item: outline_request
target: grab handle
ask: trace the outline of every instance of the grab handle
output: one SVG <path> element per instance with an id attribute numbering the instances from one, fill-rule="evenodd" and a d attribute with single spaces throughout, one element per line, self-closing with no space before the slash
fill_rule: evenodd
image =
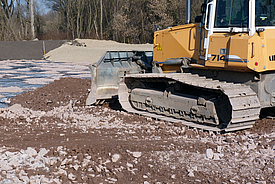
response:
<path id="1" fill-rule="evenodd" d="M 252 59 L 255 55 L 254 48 L 254 42 L 251 43 L 252 47 L 251 57 Z"/>

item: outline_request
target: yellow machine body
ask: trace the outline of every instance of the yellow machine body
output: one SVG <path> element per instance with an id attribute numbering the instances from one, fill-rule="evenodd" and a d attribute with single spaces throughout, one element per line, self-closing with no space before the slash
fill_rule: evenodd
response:
<path id="1" fill-rule="evenodd" d="M 167 65 L 163 64 L 167 58 L 176 58 L 187 57 L 191 58 L 191 66 L 208 69 L 229 70 L 236 71 L 253 72 L 251 71 L 260 72 L 275 70 L 275 46 L 275 37 L 274 30 L 268 29 L 262 32 L 254 34 L 253 36 L 249 36 L 248 33 L 214 33 L 210 36 L 209 43 L 209 55 L 211 55 L 208 60 L 200 59 L 200 54 L 204 56 L 204 38 L 200 38 L 200 32 L 206 32 L 205 29 L 201 29 L 200 24 L 188 24 L 169 28 L 155 32 L 154 37 L 153 58 L 162 68 L 163 72 L 173 72 L 180 71 L 180 65 Z"/>

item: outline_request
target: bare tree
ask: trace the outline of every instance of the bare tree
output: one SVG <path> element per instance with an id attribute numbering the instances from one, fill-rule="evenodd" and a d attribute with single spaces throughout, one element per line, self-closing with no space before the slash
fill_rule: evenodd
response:
<path id="1" fill-rule="evenodd" d="M 67 34 L 67 39 L 82 38 L 112 39 L 121 42 L 134 43 L 141 43 L 152 42 L 154 29 L 154 24 L 158 24 L 163 28 L 164 28 L 176 25 L 184 24 L 185 20 L 185 0 L 108 0 L 45 0 L 50 8 L 55 12 L 59 21 L 55 22 L 58 29 L 57 34 Z M 200 3 L 204 0 L 193 0 L 191 9 L 197 12 L 196 14 L 200 13 Z M 194 12 L 192 15 L 192 21 L 194 18 Z"/>
<path id="2" fill-rule="evenodd" d="M 20 23 L 20 27 L 19 36 L 20 38 L 24 38 L 25 36 L 24 31 L 24 27 L 21 11 L 21 4 L 20 0 L 16 0 L 17 4 L 17 10 L 18 8 L 17 16 Z"/>
<path id="3" fill-rule="evenodd" d="M 7 1 L 9 0 L 2 0 L 0 1 L 1 5 L 0 16 L 1 16 L 2 36 L 2 40 L 10 39 L 11 40 L 18 40 L 18 38 L 16 34 L 15 33 L 12 23 L 12 16 L 14 12 L 14 2 L 13 0 Z"/>
<path id="4" fill-rule="evenodd" d="M 33 0 L 30 0 L 30 7 L 31 21 L 31 38 L 34 39 L 35 38 L 34 23 L 34 4 Z"/>

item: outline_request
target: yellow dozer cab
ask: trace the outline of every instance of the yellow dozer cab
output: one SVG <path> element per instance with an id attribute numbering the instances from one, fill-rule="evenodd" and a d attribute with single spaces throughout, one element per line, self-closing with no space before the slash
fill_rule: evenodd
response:
<path id="1" fill-rule="evenodd" d="M 187 24 L 168 28 L 163 30 L 156 30 L 154 35 L 153 58 L 148 51 L 133 52 L 132 57 L 124 57 L 108 58 L 113 61 L 101 59 L 101 63 L 113 62 L 112 66 L 108 68 L 116 82 L 97 85 L 97 79 L 106 79 L 104 75 L 100 75 L 100 64 L 91 66 L 92 76 L 92 89 L 87 101 L 87 105 L 111 98 L 100 98 L 103 89 L 112 86 L 117 86 L 110 96 L 118 98 L 122 108 L 129 112 L 143 115 L 171 122 L 180 122 L 184 125 L 211 131 L 233 131 L 252 127 L 255 122 L 259 117 L 260 112 L 270 115 L 274 115 L 275 97 L 275 4 L 274 0 L 265 1 L 261 0 L 205 0 L 201 7 L 201 15 L 196 17 L 196 23 L 189 23 L 190 14 L 187 8 Z M 128 62 L 127 67 L 123 67 L 123 62 Z M 187 0 L 187 7 L 190 7 L 190 2 Z"/>

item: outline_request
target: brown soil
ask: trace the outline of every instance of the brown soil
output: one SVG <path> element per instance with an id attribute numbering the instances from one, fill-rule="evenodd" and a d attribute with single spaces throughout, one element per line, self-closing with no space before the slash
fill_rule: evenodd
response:
<path id="1" fill-rule="evenodd" d="M 24 107 L 34 110 L 40 110 L 47 111 L 51 110 L 55 107 L 64 106 L 70 103 L 74 106 L 84 106 L 85 104 L 88 93 L 88 88 L 89 90 L 91 86 L 91 82 L 89 79 L 85 79 L 66 77 L 68 78 L 63 78 L 59 80 L 55 80 L 54 82 L 32 91 L 27 92 L 12 98 L 11 103 L 14 104 L 20 104 Z"/>
<path id="2" fill-rule="evenodd" d="M 142 183 L 146 181 L 153 183 L 159 182 L 164 183 L 220 183 L 233 181 L 232 178 L 239 172 L 231 170 L 232 176 L 227 171 L 226 159 L 232 159 L 233 155 L 227 158 L 211 172 L 211 168 L 216 167 L 213 161 L 202 163 L 201 158 L 196 158 L 191 155 L 196 154 L 204 154 L 206 149 L 210 148 L 216 151 L 217 146 L 225 144 L 228 147 L 238 140 L 238 135 L 245 135 L 249 132 L 261 135 L 274 131 L 275 125 L 275 121 L 269 120 L 258 120 L 253 129 L 223 135 L 211 133 L 185 127 L 180 124 L 172 124 L 153 120 L 149 118 L 136 115 L 130 115 L 122 111 L 112 110 L 109 108 L 100 106 L 91 108 L 87 108 L 83 107 L 90 87 L 90 81 L 86 79 L 70 78 L 64 78 L 35 90 L 19 95 L 12 99 L 13 104 L 18 103 L 27 108 L 34 110 L 46 111 L 50 112 L 54 107 L 65 106 L 71 103 L 73 113 L 88 114 L 101 118 L 114 116 L 106 121 L 100 120 L 103 124 L 109 124 L 118 120 L 126 125 L 123 127 L 98 129 L 86 126 L 85 131 L 77 125 L 79 123 L 72 119 L 68 119 L 68 124 L 61 126 L 60 124 L 64 124 L 65 120 L 56 116 L 50 117 L 43 117 L 33 122 L 28 121 L 23 117 L 16 117 L 12 119 L 0 118 L 1 125 L 0 134 L 1 146 L 13 147 L 17 150 L 33 147 L 37 150 L 44 148 L 50 149 L 48 156 L 60 156 L 56 148 L 61 145 L 66 151 L 66 158 L 75 158 L 65 166 L 67 173 L 73 173 L 76 177 L 73 183 L 105 183 L 109 177 L 117 179 L 117 183 Z M 71 166 L 74 161 L 82 163 L 86 155 L 91 156 L 92 163 L 80 169 L 73 169 Z M 55 171 L 60 164 L 59 160 L 56 166 L 50 166 L 50 172 L 38 171 L 29 172 L 29 175 L 42 174 L 48 177 Z M 233 180 L 238 183 L 247 182 L 253 182 L 256 180 L 247 176 L 241 176 Z M 205 173 L 200 170 L 193 169 L 195 177 L 187 176 L 191 168 L 198 168 L 209 167 Z M 119 154 L 122 158 L 117 162 L 107 162 L 113 154 Z M 138 151 L 142 153 L 142 157 L 134 158 L 129 152 L 131 151 Z M 58 177 L 63 180 L 63 183 L 72 183 L 64 174 Z M 262 174 L 265 181 L 274 181 L 269 174 Z M 209 140 L 209 138 L 216 140 L 220 139 L 224 141 L 220 143 L 200 140 Z M 128 170 L 124 167 L 130 163 L 134 163 L 135 170 L 129 166 Z M 99 165 L 107 166 L 105 170 L 98 170 Z M 264 143 L 264 139 L 259 140 Z M 165 152 L 165 156 L 160 154 Z"/>

